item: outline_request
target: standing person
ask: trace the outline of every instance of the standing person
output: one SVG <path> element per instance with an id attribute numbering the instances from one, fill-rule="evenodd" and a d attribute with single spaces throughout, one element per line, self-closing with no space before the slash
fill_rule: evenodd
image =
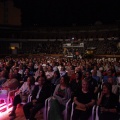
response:
<path id="1" fill-rule="evenodd" d="M 28 103 L 23 106 L 23 109 L 26 119 L 32 120 L 36 120 L 35 117 L 36 113 L 42 108 L 43 108 L 45 104 L 45 100 L 49 97 L 50 97 L 51 93 L 50 87 L 44 82 L 46 81 L 44 77 L 39 77 L 38 80 L 38 85 L 36 85 L 32 93 L 32 101 Z"/>
<path id="2" fill-rule="evenodd" d="M 34 88 L 34 80 L 35 82 L 34 77 L 30 76 L 31 77 L 28 77 L 26 82 L 23 83 L 23 84 L 17 93 L 17 94 L 14 98 L 13 103 L 13 107 L 12 111 L 9 116 L 11 116 L 15 117 L 17 115 L 15 113 L 17 105 L 23 101 L 23 102 L 26 102 L 28 98 L 28 95 L 32 93 L 32 91 Z M 24 101 L 23 100 L 24 98 Z"/>
<path id="3" fill-rule="evenodd" d="M 112 85 L 109 83 L 105 82 L 104 84 L 103 82 L 103 87 L 101 95 L 97 102 L 97 105 L 101 106 L 100 107 L 100 112 L 99 119 L 102 120 L 118 120 L 119 119 L 117 113 L 118 108 L 117 110 L 118 106 L 118 97 L 114 94 L 112 92 Z"/>
<path id="4" fill-rule="evenodd" d="M 83 79 L 82 82 L 82 89 L 78 89 L 75 94 L 74 96 L 74 100 L 73 100 L 75 104 L 75 108 L 73 114 L 72 120 L 80 120 L 78 119 L 83 120 L 89 120 L 87 119 L 91 116 L 92 110 L 92 108 L 95 103 L 94 93 L 89 90 L 89 84 L 87 80 L 85 79 Z"/>

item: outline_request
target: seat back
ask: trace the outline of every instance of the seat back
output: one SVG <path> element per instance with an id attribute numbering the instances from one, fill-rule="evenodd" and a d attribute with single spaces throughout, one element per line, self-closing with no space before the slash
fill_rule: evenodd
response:
<path id="1" fill-rule="evenodd" d="M 70 113 L 69 115 L 70 111 L 69 107 L 70 109 L 71 99 L 69 99 L 66 104 L 65 106 L 65 110 L 62 112 L 63 118 L 64 120 L 68 120 L 70 115 Z M 48 97 L 48 101 L 46 102 L 48 102 L 48 106 L 45 108 L 47 108 L 47 112 L 46 110 L 47 113 L 46 112 L 47 115 L 47 116 L 46 120 L 48 120 L 48 115 L 50 108 L 50 102 L 52 98 L 51 96 L 49 99 Z"/>
<path id="2" fill-rule="evenodd" d="M 96 106 L 96 115 L 95 120 L 99 120 L 98 109 L 99 111 L 99 106 Z"/>
<path id="3" fill-rule="evenodd" d="M 43 113 L 43 116 L 44 120 L 47 120 L 47 113 L 48 105 L 50 98 L 50 97 L 45 100 L 45 106 L 41 109 L 38 111 Z M 32 98 L 32 97 L 31 93 L 28 97 L 28 101 L 26 102 L 31 102 Z"/>
<path id="4" fill-rule="evenodd" d="M 8 90 L 0 90 L 0 99 L 6 99 L 8 96 Z"/>
<path id="5" fill-rule="evenodd" d="M 8 110 L 10 104 L 12 104 L 12 97 L 10 96 L 14 95 L 15 92 L 18 88 L 17 89 L 9 91 L 7 89 L 5 90 L 0 90 L 0 100 L 4 100 L 4 104 L 7 104 L 4 106 L 6 106 Z"/>
<path id="6" fill-rule="evenodd" d="M 64 118 L 64 120 L 69 120 L 70 118 L 70 113 L 72 104 L 71 103 L 71 99 L 69 99 L 66 104 L 65 109 L 62 113 L 62 114 Z"/>
<path id="7" fill-rule="evenodd" d="M 72 120 L 74 110 L 75 104 L 73 101 L 72 106 L 71 113 L 70 120 Z"/>
<path id="8" fill-rule="evenodd" d="M 95 112 L 96 106 L 94 105 L 92 109 L 92 113 L 88 120 L 95 120 Z M 75 103 L 73 101 L 72 106 L 71 113 L 70 120 L 72 120 L 73 115 L 75 107 Z"/>

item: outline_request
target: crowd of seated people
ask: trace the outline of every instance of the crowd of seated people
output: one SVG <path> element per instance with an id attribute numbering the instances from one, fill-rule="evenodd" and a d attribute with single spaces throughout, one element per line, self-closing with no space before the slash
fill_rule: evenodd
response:
<path id="1" fill-rule="evenodd" d="M 73 54 L 77 54 L 79 50 L 80 52 L 80 54 L 84 55 L 88 49 L 94 50 L 94 54 L 99 55 L 106 55 L 104 54 L 111 55 L 119 55 L 120 53 L 119 39 L 117 40 L 91 40 L 93 41 L 88 40 L 78 41 L 78 45 L 72 44 L 72 41 L 68 41 L 64 40 L 61 41 L 57 40 L 51 41 L 47 39 L 45 40 L 47 41 L 31 41 L 21 42 L 21 44 L 19 48 L 17 49 L 17 53 L 20 54 L 25 54 L 23 55 L 30 54 L 63 54 L 68 56 L 72 56 Z M 3 54 L 3 53 L 7 55 L 7 54 L 11 54 L 11 51 L 9 49 L 12 42 L 10 41 L 6 43 L 4 40 L 1 45 L 0 43 L 0 54 L 4 55 Z M 66 43 L 71 43 L 71 46 L 64 46 L 64 44 L 68 44 Z M 80 47 L 80 44 L 81 42 L 84 43 L 84 47 Z M 3 45 L 5 49 L 2 49 Z M 76 46 L 77 47 L 72 47 L 72 46 Z M 75 42 L 74 40 L 73 43 Z"/>
<path id="2" fill-rule="evenodd" d="M 10 116 L 16 116 L 15 112 L 16 110 L 17 105 L 22 102 L 26 102 L 28 98 L 28 95 L 31 94 L 34 88 L 34 81 L 35 83 L 34 77 L 30 76 L 29 78 L 28 76 L 26 83 L 25 81 L 16 93 L 16 96 L 14 97 L 13 104 L 13 108 L 11 113 Z"/>
<path id="3" fill-rule="evenodd" d="M 10 114 L 10 118 L 12 115 L 15 119 L 15 111 L 18 104 L 20 104 L 24 99 L 25 103 L 23 107 L 24 114 L 26 119 L 31 120 L 36 120 L 35 116 L 39 110 L 45 106 L 45 100 L 50 97 L 51 97 L 50 105 L 50 109 L 48 115 L 48 120 L 57 120 L 57 119 L 62 120 L 61 112 L 65 109 L 65 105 L 70 98 L 75 104 L 75 109 L 73 113 L 72 120 L 78 120 L 80 117 L 80 120 L 89 120 L 92 110 L 93 105 L 98 105 L 101 107 L 99 117 L 102 120 L 103 118 L 111 120 L 118 120 L 118 115 L 120 106 L 120 102 L 119 98 L 120 94 L 118 91 L 120 87 L 120 61 L 104 61 L 102 60 L 98 61 L 94 59 L 79 59 L 65 58 L 43 57 L 35 58 L 14 58 L 0 59 L 0 89 L 6 89 L 10 90 L 18 88 L 18 91 L 16 95 L 13 100 L 13 109 Z M 26 99 L 30 93 L 32 97 L 31 101 L 27 101 Z M 106 113 L 112 114 L 115 118 L 110 118 Z M 55 119 L 54 113 L 56 113 L 56 117 Z M 115 100 L 112 99 L 115 98 Z"/>
<path id="4" fill-rule="evenodd" d="M 21 53 L 28 54 L 37 54 L 41 53 L 54 54 L 61 54 L 62 52 L 62 42 L 60 41 L 52 41 L 54 42 L 48 41 L 44 41 L 40 42 L 41 41 L 37 42 L 34 42 L 34 46 L 33 47 L 33 42 L 25 43 L 23 43 L 23 47 L 21 52 L 20 50 Z"/>

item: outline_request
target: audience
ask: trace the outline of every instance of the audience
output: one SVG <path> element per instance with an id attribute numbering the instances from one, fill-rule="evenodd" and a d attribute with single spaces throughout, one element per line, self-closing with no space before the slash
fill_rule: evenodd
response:
<path id="1" fill-rule="evenodd" d="M 71 92 L 68 86 L 68 81 L 69 83 L 68 76 L 62 76 L 60 80 L 60 84 L 57 85 L 53 94 L 53 97 L 51 98 L 50 105 L 50 109 L 48 115 L 48 120 L 61 120 L 63 119 L 61 115 L 61 113 L 65 108 L 65 106 L 67 102 L 71 97 Z"/>
<path id="2" fill-rule="evenodd" d="M 90 116 L 93 103 L 90 107 L 89 105 L 84 107 L 82 105 L 82 110 L 76 109 L 77 102 L 84 104 L 86 101 L 85 105 L 91 101 L 83 100 L 79 99 L 79 94 L 82 94 L 85 98 L 85 95 L 88 95 L 89 99 L 87 100 L 95 101 L 97 98 L 98 93 L 99 93 L 101 98 L 101 94 L 105 92 L 104 90 L 101 90 L 103 86 L 105 87 L 104 83 L 105 84 L 109 84 L 112 86 L 111 91 L 114 92 L 109 94 L 105 93 L 103 96 L 103 100 L 107 101 L 107 96 L 111 95 L 110 96 L 110 100 L 113 99 L 113 93 L 117 95 L 117 99 L 119 94 L 118 89 L 120 82 L 119 78 L 120 78 L 119 66 L 120 62 L 118 61 L 114 62 L 109 60 L 93 59 L 87 59 L 83 58 L 75 60 L 76 59 L 60 57 L 62 58 L 55 57 L 37 56 L 35 57 L 23 58 L 19 57 L 19 58 L 6 57 L 4 61 L 4 59 L 0 59 L 0 89 L 4 89 L 13 90 L 17 88 L 22 89 L 21 91 L 24 92 L 23 87 L 27 89 L 28 78 L 34 77 L 35 79 L 35 88 L 30 90 L 30 92 L 32 96 L 32 100 L 23 107 L 24 113 L 25 113 L 26 119 L 34 120 L 36 114 L 40 109 L 44 107 L 45 99 L 46 99 L 50 96 L 53 95 L 52 100 L 51 98 L 50 104 L 49 119 L 51 120 L 55 119 L 52 116 L 55 110 L 56 116 L 62 119 L 61 112 L 65 109 L 65 105 L 69 98 L 71 98 L 71 100 L 75 102 L 75 111 L 79 111 L 80 113 L 81 114 L 85 114 L 84 116 L 82 115 L 82 119 L 86 119 Z M 15 115 L 15 111 L 17 104 L 21 103 L 22 100 L 20 96 L 20 90 L 17 95 L 14 97 L 13 102 L 13 110 L 11 113 L 14 117 Z M 100 119 L 102 119 L 104 115 L 104 108 L 102 109 L 101 107 Z M 106 108 L 106 107 L 101 101 L 99 105 L 105 107 L 105 109 L 109 109 L 109 107 Z M 82 83 L 84 80 L 86 87 L 82 88 L 83 83 Z M 119 112 L 117 108 L 113 116 Z M 77 120 L 77 118 L 75 118 L 75 114 L 79 114 L 78 113 L 74 113 L 73 118 Z M 110 107 L 110 112 L 111 112 L 114 107 L 113 105 L 112 107 Z M 90 97 L 87 93 L 91 94 L 92 93 L 94 94 Z M 109 116 L 105 116 L 106 119 L 109 119 Z M 68 93 L 65 93 L 67 89 Z M 98 96 L 98 102 L 100 98 Z M 112 101 L 114 102 L 118 100 L 116 100 Z M 56 106 L 58 106 L 57 108 L 56 110 Z M 117 101 L 116 104 L 118 104 Z M 9 73 L 9 78 L 8 76 Z M 20 86 L 19 84 L 20 81 Z M 111 105 L 113 104 L 112 102 Z"/>
<path id="3" fill-rule="evenodd" d="M 18 80 L 16 79 L 14 74 L 15 73 L 11 72 L 9 73 L 9 77 L 3 85 L 2 83 L 2 89 L 8 89 L 9 91 L 12 90 L 16 90 L 14 89 L 18 88 L 19 84 Z"/>
<path id="4" fill-rule="evenodd" d="M 38 80 L 38 85 L 36 85 L 32 92 L 32 98 L 31 102 L 28 103 L 23 106 L 23 109 L 26 119 L 32 120 L 36 120 L 35 117 L 36 113 L 41 109 L 43 108 L 45 104 L 45 100 L 49 97 L 50 97 L 51 93 L 51 90 L 47 83 L 44 81 L 46 81 L 44 77 L 39 77 Z"/>
<path id="5" fill-rule="evenodd" d="M 118 85 L 115 84 L 114 81 L 113 77 L 109 77 L 107 81 L 108 81 L 108 84 L 109 82 L 112 86 L 112 93 L 116 94 L 117 96 L 119 94 L 119 90 Z"/>
<path id="6" fill-rule="evenodd" d="M 27 102 L 28 98 L 28 97 L 32 92 L 34 88 L 34 81 L 35 83 L 34 77 L 30 76 L 29 78 L 28 76 L 26 83 L 25 81 L 19 90 L 18 90 L 16 94 L 17 94 L 14 98 L 13 103 L 13 107 L 12 111 L 9 116 L 17 117 L 16 116 L 16 114 L 15 113 L 17 105 L 22 102 Z"/>
<path id="7" fill-rule="evenodd" d="M 74 96 L 74 100 L 73 100 L 75 104 L 75 109 L 73 113 L 73 117 L 72 120 L 80 120 L 78 119 L 83 120 L 88 120 L 91 115 L 92 111 L 92 108 L 95 103 L 94 93 L 89 90 L 89 84 L 87 80 L 85 79 L 83 79 L 82 82 L 82 88 L 80 88 L 76 91 Z"/>
<path id="8" fill-rule="evenodd" d="M 2 70 L 0 73 L 0 89 L 5 82 L 6 82 L 7 78 L 7 71 L 6 70 Z"/>
<path id="9" fill-rule="evenodd" d="M 101 106 L 100 107 L 100 114 L 99 119 L 102 120 L 107 120 L 105 119 L 112 120 L 118 120 L 119 119 L 117 114 L 118 106 L 118 97 L 114 94 L 112 92 L 112 85 L 111 84 L 106 82 L 107 83 L 103 83 L 103 87 L 100 97 L 97 102 L 97 105 Z"/>

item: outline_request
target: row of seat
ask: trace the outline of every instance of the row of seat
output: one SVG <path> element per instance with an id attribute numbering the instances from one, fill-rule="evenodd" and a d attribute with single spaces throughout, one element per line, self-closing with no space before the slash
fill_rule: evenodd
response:
<path id="1" fill-rule="evenodd" d="M 62 113 L 63 120 L 72 120 L 73 114 L 75 107 L 75 103 L 70 101 L 72 100 L 70 98 L 66 104 L 65 109 Z M 50 108 L 50 102 L 52 98 L 53 97 L 50 97 L 46 99 L 45 103 L 45 107 L 40 110 L 42 113 L 43 111 L 43 116 L 44 120 L 48 120 L 48 115 Z M 99 106 L 94 105 L 92 109 L 92 113 L 89 119 L 90 120 L 99 120 L 98 114 L 98 110 Z"/>
<path id="2" fill-rule="evenodd" d="M 0 92 L 0 101 L 3 100 L 3 101 L 0 105 L 0 110 L 2 110 L 3 106 L 5 109 L 5 106 L 8 111 L 8 109 L 10 104 L 12 104 L 13 98 L 13 97 L 15 93 L 18 89 L 17 87 L 17 89 L 9 91 L 6 89 L 1 89 Z"/>

